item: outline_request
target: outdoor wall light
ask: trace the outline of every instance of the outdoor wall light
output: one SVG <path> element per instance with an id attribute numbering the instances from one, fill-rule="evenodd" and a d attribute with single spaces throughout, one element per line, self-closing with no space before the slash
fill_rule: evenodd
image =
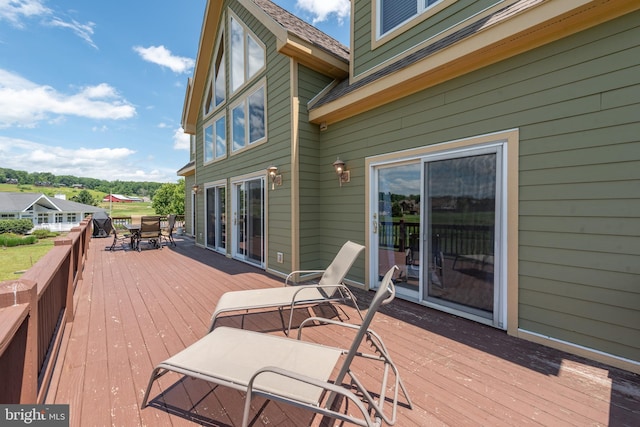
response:
<path id="1" fill-rule="evenodd" d="M 343 183 L 347 183 L 350 182 L 350 171 L 346 170 L 346 166 L 345 162 L 339 159 L 339 156 L 336 161 L 332 164 L 339 178 L 339 182 L 341 187 Z"/>
<path id="2" fill-rule="evenodd" d="M 282 175 L 278 173 L 278 169 L 276 166 L 272 165 L 267 168 L 267 172 L 270 182 L 271 180 L 272 186 L 272 190 L 274 190 L 276 185 L 280 186 L 281 184 L 282 186 Z"/>
<path id="3" fill-rule="evenodd" d="M 198 184 L 194 184 L 192 187 L 192 190 L 193 194 L 198 194 L 200 190 L 200 186 Z"/>

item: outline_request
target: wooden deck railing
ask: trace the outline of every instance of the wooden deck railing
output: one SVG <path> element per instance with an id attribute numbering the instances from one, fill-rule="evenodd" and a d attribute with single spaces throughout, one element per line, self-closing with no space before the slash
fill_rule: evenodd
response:
<path id="1" fill-rule="evenodd" d="M 446 255 L 451 254 L 494 254 L 494 227 L 487 225 L 475 225 L 471 226 L 452 224 L 433 224 L 430 229 L 433 236 L 433 245 L 437 245 L 438 249 Z M 407 222 L 401 220 L 397 221 L 380 221 L 379 226 L 379 232 L 380 246 L 402 252 L 409 248 L 415 249 L 419 246 L 420 228 L 420 222 Z"/>
<path id="2" fill-rule="evenodd" d="M 46 392 L 50 382 L 54 363 L 58 352 L 66 323 L 73 320 L 73 293 L 78 282 L 81 278 L 92 230 L 91 218 L 87 218 L 65 236 L 55 240 L 54 247 L 19 279 L 0 283 L 0 376 L 3 380 L 0 386 L 0 403 L 43 403 Z"/>

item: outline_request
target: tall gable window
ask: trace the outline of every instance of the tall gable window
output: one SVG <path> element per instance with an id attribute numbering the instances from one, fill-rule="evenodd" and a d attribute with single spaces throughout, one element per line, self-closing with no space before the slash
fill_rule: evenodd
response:
<path id="1" fill-rule="evenodd" d="M 260 71 L 265 67 L 265 50 L 262 44 L 256 38 L 237 18 L 230 17 L 231 39 L 231 45 L 230 49 L 231 63 L 231 72 L 230 81 L 231 91 L 234 92 L 251 80 Z"/>
<path id="2" fill-rule="evenodd" d="M 378 36 L 382 36 L 404 23 L 417 16 L 442 0 L 378 0 Z"/>
<path id="3" fill-rule="evenodd" d="M 210 81 L 207 87 L 207 92 L 205 97 L 204 114 L 207 115 L 213 111 L 225 101 L 226 97 L 225 78 L 224 43 L 224 35 L 222 35 L 217 44 Z"/>

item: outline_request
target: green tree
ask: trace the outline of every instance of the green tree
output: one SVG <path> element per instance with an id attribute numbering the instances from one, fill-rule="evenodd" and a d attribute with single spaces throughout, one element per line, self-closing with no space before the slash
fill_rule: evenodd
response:
<path id="1" fill-rule="evenodd" d="M 159 187 L 155 192 L 152 203 L 152 205 L 157 215 L 166 215 L 171 214 L 184 215 L 185 208 L 184 201 L 184 187 L 185 189 L 184 179 L 180 179 L 176 184 L 167 183 Z"/>
<path id="2" fill-rule="evenodd" d="M 93 198 L 90 192 L 86 190 L 81 190 L 77 195 L 72 197 L 71 200 L 75 202 L 84 204 L 89 205 L 97 206 L 98 202 Z"/>

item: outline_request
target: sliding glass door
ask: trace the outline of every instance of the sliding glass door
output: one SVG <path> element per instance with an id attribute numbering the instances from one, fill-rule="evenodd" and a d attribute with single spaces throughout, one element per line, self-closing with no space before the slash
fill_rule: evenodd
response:
<path id="1" fill-rule="evenodd" d="M 206 247 L 222 252 L 226 252 L 226 184 L 222 184 L 206 188 Z"/>
<path id="2" fill-rule="evenodd" d="M 233 241 L 232 251 L 233 257 L 264 267 L 265 235 L 264 231 L 265 223 L 264 216 L 265 212 L 264 193 L 264 177 L 235 181 L 233 185 Z"/>
<path id="3" fill-rule="evenodd" d="M 378 278 L 394 263 L 401 269 L 395 279 L 399 296 L 502 328 L 503 281 L 499 272 L 502 264 L 501 223 L 502 190 L 501 166 L 502 150 L 500 144 L 431 154 L 405 161 L 374 165 L 371 171 L 373 193 L 371 241 L 375 250 L 371 252 L 372 273 Z"/>

